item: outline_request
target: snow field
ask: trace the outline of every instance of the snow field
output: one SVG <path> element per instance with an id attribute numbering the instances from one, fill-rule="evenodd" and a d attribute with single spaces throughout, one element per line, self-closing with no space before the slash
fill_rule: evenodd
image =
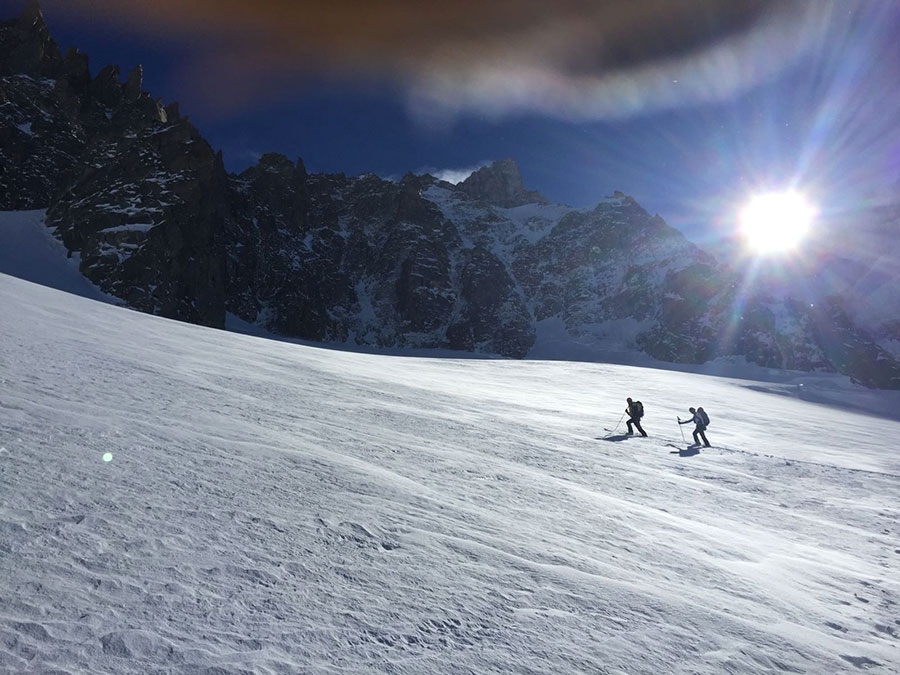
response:
<path id="1" fill-rule="evenodd" d="M 849 410 L 801 400 L 790 387 L 651 369 L 586 363 L 397 357 L 324 350 L 185 325 L 86 300 L 0 274 L 0 672 L 25 673 L 771 673 L 900 673 L 900 562 L 898 421 L 862 413 L 874 394 L 833 380 Z M 710 449 L 688 452 L 674 421 L 690 405 L 703 405 L 711 412 Z M 626 395 L 645 402 L 648 439 L 609 434 L 624 409 Z M 832 379 L 809 385 L 824 400 Z"/>

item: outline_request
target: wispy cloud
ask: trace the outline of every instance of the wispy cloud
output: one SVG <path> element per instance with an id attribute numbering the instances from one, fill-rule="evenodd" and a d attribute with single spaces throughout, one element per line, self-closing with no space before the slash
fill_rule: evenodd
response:
<path id="1" fill-rule="evenodd" d="M 809 25 L 810 4 L 794 0 L 646 0 L 638 3 L 633 0 L 458 0 L 452 2 L 330 0 L 326 3 L 285 0 L 156 0 L 71 0 L 59 9 L 123 23 L 130 30 L 182 37 L 192 48 L 183 73 L 214 103 L 226 107 L 242 106 L 261 96 L 275 96 L 300 75 L 394 81 L 409 90 L 413 114 L 432 124 L 469 108 L 495 116 L 524 110 L 565 117 L 596 118 L 625 116 L 646 109 L 725 97 L 790 64 L 804 43 L 797 25 Z"/>

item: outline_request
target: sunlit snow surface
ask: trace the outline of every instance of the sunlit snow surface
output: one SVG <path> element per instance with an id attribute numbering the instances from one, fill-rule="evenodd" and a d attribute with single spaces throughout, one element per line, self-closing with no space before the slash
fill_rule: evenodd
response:
<path id="1" fill-rule="evenodd" d="M 429 359 L 356 354 L 269 341 L 155 318 L 0 275 L 0 671 L 11 673 L 842 673 L 896 673 L 900 667 L 900 469 L 899 422 L 800 400 L 783 387 L 669 371 L 565 362 Z M 710 449 L 687 452 L 674 418 L 690 404 L 704 404 L 712 416 Z M 629 394 L 645 402 L 647 439 L 611 435 Z M 846 388 L 844 402 L 871 403 L 872 393 Z"/>

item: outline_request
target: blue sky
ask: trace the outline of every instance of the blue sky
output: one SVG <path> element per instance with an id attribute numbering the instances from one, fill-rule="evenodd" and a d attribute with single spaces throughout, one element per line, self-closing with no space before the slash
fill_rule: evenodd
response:
<path id="1" fill-rule="evenodd" d="M 527 188 L 538 190 L 554 201 L 585 207 L 615 190 L 624 191 L 702 244 L 726 236 L 746 195 L 759 190 L 792 186 L 807 191 L 826 213 L 849 213 L 897 192 L 900 175 L 900 96 L 895 92 L 900 60 L 895 47 L 900 18 L 891 2 L 780 3 L 795 9 L 779 13 L 762 2 L 747 2 L 749 16 L 719 17 L 710 2 L 694 1 L 696 11 L 671 17 L 625 13 L 625 3 L 607 2 L 613 13 L 585 18 L 590 33 L 564 15 L 588 11 L 573 0 L 559 4 L 561 14 L 511 19 L 478 13 L 477 4 L 463 3 L 477 25 L 457 24 L 455 15 L 415 16 L 418 40 L 366 25 L 317 40 L 327 22 L 309 27 L 309 4 L 258 2 L 259 16 L 239 12 L 251 5 L 230 1 L 221 15 L 197 1 L 189 12 L 168 1 L 44 0 L 40 7 L 61 50 L 72 44 L 89 55 L 92 75 L 109 62 L 121 65 L 123 77 L 136 63 L 144 66 L 144 89 L 165 102 L 176 101 L 214 148 L 223 150 L 227 169 L 239 172 L 269 150 L 301 158 L 311 172 L 375 173 L 394 178 L 406 172 L 472 169 L 487 161 L 510 157 L 518 163 Z M 610 45 L 599 67 L 581 54 L 598 44 Z M 0 0 L 0 17 L 17 16 L 23 1 Z M 343 22 L 359 6 L 337 1 Z M 618 33 L 598 27 L 610 17 L 620 19 Z M 711 26 L 704 32 L 689 28 L 702 18 Z M 407 48 L 390 44 L 401 39 L 418 43 Z"/>

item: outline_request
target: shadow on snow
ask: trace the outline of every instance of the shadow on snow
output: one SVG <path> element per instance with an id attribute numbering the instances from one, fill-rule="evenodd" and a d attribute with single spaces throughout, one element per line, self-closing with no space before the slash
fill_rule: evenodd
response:
<path id="1" fill-rule="evenodd" d="M 694 456 L 700 454 L 700 450 L 699 446 L 692 445 L 685 448 L 675 445 L 671 443 L 666 443 L 667 447 L 676 448 L 669 453 L 671 454 L 677 454 L 682 457 L 687 457 Z"/>

